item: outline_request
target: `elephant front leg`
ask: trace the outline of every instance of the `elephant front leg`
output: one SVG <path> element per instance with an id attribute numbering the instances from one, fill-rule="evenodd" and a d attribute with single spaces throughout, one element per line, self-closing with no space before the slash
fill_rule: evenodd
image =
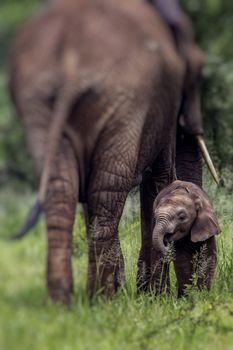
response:
<path id="1" fill-rule="evenodd" d="M 200 290 L 201 290 L 205 289 L 210 290 L 213 277 L 215 272 L 217 259 L 216 248 L 216 244 L 215 237 L 210 237 L 208 240 L 202 243 L 198 254 L 198 258 L 197 265 L 195 270 L 197 277 L 197 285 Z"/>
<path id="2" fill-rule="evenodd" d="M 189 241 L 180 241 L 176 242 L 176 258 L 174 262 L 175 266 L 175 270 L 178 282 L 178 297 L 184 295 L 186 286 L 195 283 L 199 290 L 205 289 L 210 290 L 212 281 L 216 267 L 216 263 L 217 259 L 216 254 L 216 244 L 215 239 L 216 238 L 212 237 L 205 242 L 197 243 L 193 243 Z"/>
<path id="3" fill-rule="evenodd" d="M 143 176 L 143 180 L 140 188 L 141 220 L 142 242 L 138 263 L 137 285 L 138 291 L 145 291 L 149 290 L 158 293 L 162 292 L 167 286 L 167 291 L 170 287 L 169 274 L 169 264 L 165 263 L 162 254 L 157 248 L 153 246 L 152 238 L 153 224 L 153 204 L 156 197 L 160 190 L 161 190 L 168 185 L 175 179 L 174 158 L 174 149 L 172 141 L 160 154 L 154 162 L 151 171 L 146 171 Z"/>
<path id="4" fill-rule="evenodd" d="M 175 271 L 177 279 L 178 289 L 178 297 L 182 297 L 185 293 L 185 289 L 188 285 L 192 284 L 193 278 L 193 271 L 194 273 L 193 266 L 193 255 L 192 253 L 188 251 L 184 251 L 182 248 L 176 247 L 176 256 L 174 261 Z"/>
<path id="5" fill-rule="evenodd" d="M 140 194 L 141 216 L 141 247 L 139 255 L 138 263 L 137 280 L 137 290 L 146 292 L 148 289 L 150 278 L 151 257 L 151 253 L 152 235 L 153 204 L 155 197 L 155 187 L 151 171 L 147 171 L 143 176 L 142 182 L 140 186 Z"/>
<path id="6" fill-rule="evenodd" d="M 165 290 L 168 294 L 170 291 L 170 287 L 169 266 L 169 262 L 166 262 L 166 260 L 164 260 L 164 257 L 159 255 L 158 252 L 153 252 L 153 248 L 152 250 L 152 254 L 153 264 L 151 268 L 150 285 L 150 290 L 151 292 L 156 294 L 157 295 L 163 293 Z"/>
<path id="7" fill-rule="evenodd" d="M 77 200 L 78 192 L 77 184 L 78 180 L 77 175 L 76 161 L 68 141 L 63 141 L 61 149 L 55 163 L 51 178 L 48 195 L 47 195 L 45 211 L 48 236 L 47 276 L 47 284 L 50 296 L 52 300 L 68 304 L 73 290 L 73 281 L 71 261 L 72 247 L 72 230 L 75 217 L 75 212 Z"/>
<path id="8" fill-rule="evenodd" d="M 160 294 L 167 288 L 167 292 L 170 290 L 169 269 L 169 263 L 166 262 L 163 256 L 160 251 L 153 247 L 152 241 L 153 221 L 153 203 L 155 199 L 156 187 L 153 179 L 152 174 L 148 173 L 144 175 L 142 183 L 140 187 L 141 215 L 142 244 L 141 247 L 138 262 L 137 283 L 137 287 L 138 291 L 149 291 L 153 293 Z"/>
<path id="9" fill-rule="evenodd" d="M 178 297 L 184 296 L 186 287 L 195 283 L 196 280 L 195 273 L 198 277 L 198 268 L 200 260 L 200 247 L 201 247 L 200 243 L 194 243 L 190 241 L 190 237 L 186 235 L 186 237 L 182 239 L 175 242 L 175 246 L 176 252 L 174 263 L 175 269 L 178 285 Z M 199 283 L 197 280 L 197 284 Z"/>

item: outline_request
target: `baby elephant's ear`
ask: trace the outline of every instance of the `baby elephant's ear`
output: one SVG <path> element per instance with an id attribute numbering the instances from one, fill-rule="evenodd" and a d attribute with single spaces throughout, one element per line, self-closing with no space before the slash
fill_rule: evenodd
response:
<path id="1" fill-rule="evenodd" d="M 212 207 L 207 197 L 204 193 L 201 193 L 201 195 L 196 201 L 197 216 L 191 229 L 191 241 L 195 242 L 204 241 L 212 236 L 220 233 L 221 232 L 216 216 Z"/>

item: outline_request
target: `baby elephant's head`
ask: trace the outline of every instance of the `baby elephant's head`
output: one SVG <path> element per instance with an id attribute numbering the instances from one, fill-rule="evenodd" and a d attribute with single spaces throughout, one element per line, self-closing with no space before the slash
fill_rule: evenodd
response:
<path id="1" fill-rule="evenodd" d="M 168 249 L 168 243 L 172 241 L 177 241 L 190 233 L 191 241 L 196 242 L 205 240 L 221 232 L 213 209 L 206 194 L 199 187 L 192 183 L 177 180 L 160 192 L 155 201 L 154 206 L 154 211 L 155 225 L 153 231 L 152 244 L 153 242 L 153 248 L 165 254 Z"/>

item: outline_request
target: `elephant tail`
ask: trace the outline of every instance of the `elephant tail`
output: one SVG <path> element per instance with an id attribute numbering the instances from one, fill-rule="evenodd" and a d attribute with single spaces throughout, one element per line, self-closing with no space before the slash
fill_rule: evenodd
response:
<path id="1" fill-rule="evenodd" d="M 25 222 L 23 226 L 19 229 L 17 233 L 10 237 L 11 240 L 17 240 L 21 238 L 27 234 L 30 230 L 37 222 L 43 210 L 42 206 L 38 200 L 37 200 L 31 209 Z"/>
<path id="2" fill-rule="evenodd" d="M 60 142 L 67 123 L 67 120 L 73 107 L 74 103 L 77 103 L 82 100 L 83 96 L 87 94 L 93 90 L 88 83 L 86 79 L 82 81 L 71 81 L 65 85 L 58 97 L 54 112 L 54 117 L 52 120 L 49 132 L 48 133 L 48 144 L 46 152 L 44 164 L 42 170 L 37 196 L 37 200 L 30 211 L 28 216 L 24 224 L 20 230 L 10 238 L 13 240 L 19 239 L 25 236 L 30 230 L 38 221 L 43 211 L 45 202 L 52 169 L 56 154 L 59 147 Z"/>

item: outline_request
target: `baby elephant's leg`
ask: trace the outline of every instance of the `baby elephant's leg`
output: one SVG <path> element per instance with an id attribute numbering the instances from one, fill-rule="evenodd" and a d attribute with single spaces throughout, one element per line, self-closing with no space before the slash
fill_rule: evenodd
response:
<path id="1" fill-rule="evenodd" d="M 192 250 L 189 249 L 189 243 L 179 241 L 175 243 L 175 245 L 176 253 L 174 262 L 175 270 L 176 275 L 178 284 L 178 297 L 180 297 L 184 295 L 186 286 L 192 283 L 193 267 L 193 254 Z"/>
<path id="2" fill-rule="evenodd" d="M 124 283 L 124 263 L 118 233 L 118 227 L 128 193 L 132 187 L 136 167 L 137 157 L 137 137 L 132 137 L 129 139 L 131 129 L 126 128 L 120 133 L 114 135 L 112 129 L 107 129 L 102 133 L 102 137 L 97 146 L 92 161 L 92 169 L 89 182 L 87 201 L 88 205 L 89 228 L 88 231 L 89 255 L 88 272 L 88 292 L 91 297 L 98 293 L 101 293 L 109 297 L 115 293 L 120 285 Z M 137 135 L 137 131 L 132 128 L 133 136 Z"/>
<path id="3" fill-rule="evenodd" d="M 197 285 L 200 290 L 205 289 L 210 290 L 211 284 L 214 274 L 216 266 L 217 257 L 216 256 L 216 246 L 215 237 L 212 237 L 207 240 L 203 242 L 195 244 L 191 242 L 178 241 L 175 245 L 176 247 L 176 257 L 174 262 L 175 268 L 178 284 L 178 297 L 184 295 L 185 290 L 186 286 L 193 282 L 193 276 L 195 272 L 197 279 Z"/>
<path id="4" fill-rule="evenodd" d="M 197 276 L 197 281 L 198 287 L 200 290 L 205 289 L 210 290 L 213 277 L 215 272 L 217 259 L 216 250 L 216 246 L 215 237 L 212 237 L 202 243 L 199 254 L 198 267 L 196 272 Z"/>

